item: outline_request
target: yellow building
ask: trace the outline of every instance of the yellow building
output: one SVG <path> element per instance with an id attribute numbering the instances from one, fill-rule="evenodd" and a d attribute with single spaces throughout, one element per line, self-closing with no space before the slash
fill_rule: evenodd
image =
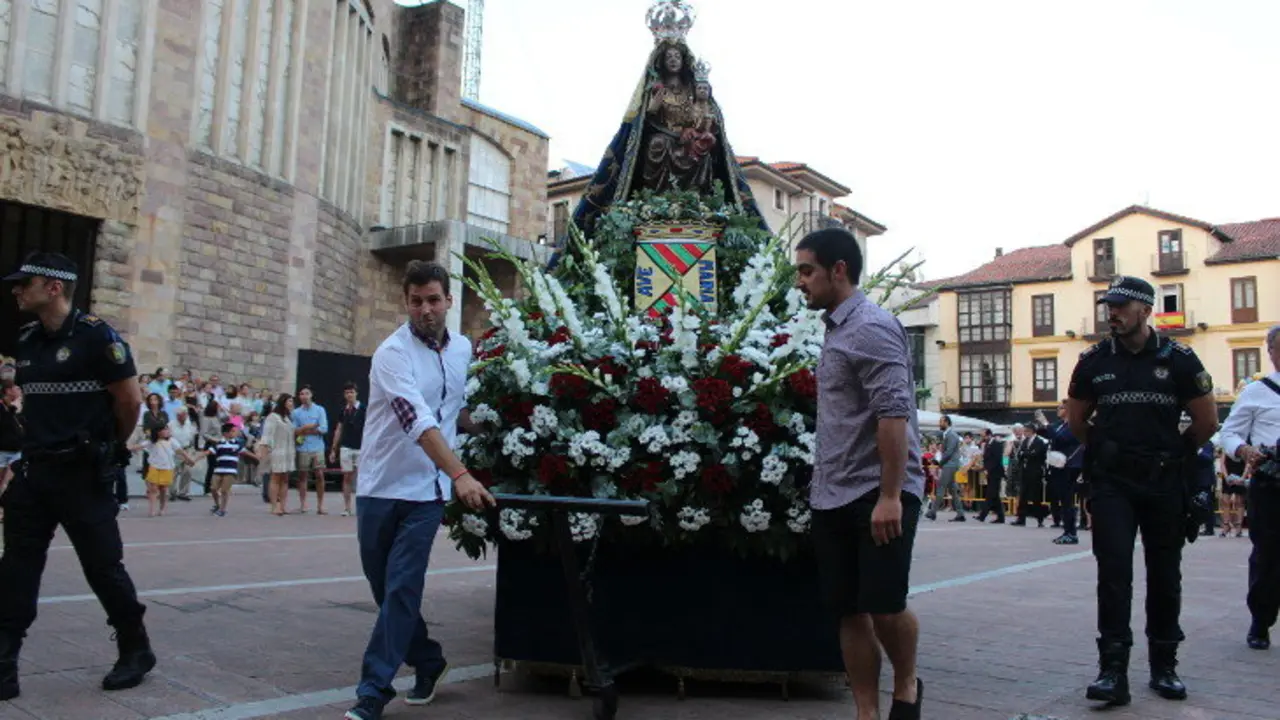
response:
<path id="1" fill-rule="evenodd" d="M 1218 225 L 1134 205 L 1104 219 L 1057 244 L 1022 249 L 1003 254 L 969 273 L 931 283 L 939 287 L 939 334 L 943 410 L 1004 422 L 1028 418 L 1035 408 L 1051 409 L 1065 393 L 1079 353 L 1108 334 L 1106 315 L 1095 304 L 1116 274 L 1140 276 L 1153 284 L 1158 298 L 1152 322 L 1160 331 L 1193 348 L 1215 380 L 1217 400 L 1224 408 L 1232 401 L 1240 380 L 1266 368 L 1265 335 L 1269 327 L 1280 322 L 1280 218 Z"/>

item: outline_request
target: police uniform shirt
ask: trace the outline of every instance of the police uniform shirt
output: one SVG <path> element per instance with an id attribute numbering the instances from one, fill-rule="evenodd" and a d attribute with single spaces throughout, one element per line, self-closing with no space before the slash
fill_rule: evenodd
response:
<path id="1" fill-rule="evenodd" d="M 24 326 L 20 331 L 16 355 L 17 372 L 16 379 L 24 394 L 24 451 L 39 449 L 54 450 L 68 447 L 80 439 L 99 441 L 114 440 L 117 435 L 117 424 L 108 385 L 136 376 L 136 370 L 130 350 L 113 328 L 95 316 L 72 310 L 60 328 L 50 333 L 37 321 Z"/>
<path id="2" fill-rule="evenodd" d="M 1152 331 L 1145 345 L 1135 354 L 1114 338 L 1103 341 L 1085 351 L 1074 369 L 1069 388 L 1070 398 L 1095 404 L 1094 427 L 1107 439 L 1117 443 L 1122 451 L 1150 453 L 1179 452 L 1182 446 L 1178 427 L 1183 408 L 1189 401 L 1212 392 L 1214 383 L 1195 353 L 1188 347 Z"/>

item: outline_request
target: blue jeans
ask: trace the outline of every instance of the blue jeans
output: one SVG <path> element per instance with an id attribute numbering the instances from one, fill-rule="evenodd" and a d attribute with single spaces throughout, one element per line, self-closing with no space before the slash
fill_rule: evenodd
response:
<path id="1" fill-rule="evenodd" d="M 379 611 L 363 660 L 358 696 L 376 698 L 385 703 L 396 695 L 391 685 L 402 663 L 414 667 L 418 675 L 436 675 L 447 665 L 440 644 L 430 638 L 421 613 L 425 576 L 434 539 L 443 517 L 444 505 L 438 502 L 415 502 L 377 498 L 357 497 L 358 534 L 361 562 Z"/>

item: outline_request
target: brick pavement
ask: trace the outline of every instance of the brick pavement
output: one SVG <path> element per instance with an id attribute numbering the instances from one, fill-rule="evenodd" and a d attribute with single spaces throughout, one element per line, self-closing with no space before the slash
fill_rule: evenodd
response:
<path id="1" fill-rule="evenodd" d="M 63 546 L 51 552 L 39 616 L 23 655 L 23 697 L 0 705 L 0 720 L 116 719 L 227 720 L 234 718 L 339 718 L 347 706 L 374 609 L 359 570 L 351 518 L 306 516 L 270 517 L 251 495 L 238 495 L 227 518 L 210 517 L 203 502 L 175 505 L 167 518 L 124 517 L 127 563 L 149 605 L 148 620 L 161 664 L 143 687 L 107 696 L 96 687 L 114 657 L 101 609 L 88 594 L 73 553 Z M 920 671 L 926 683 L 926 717 L 953 720 L 1014 718 L 1023 713 L 1070 720 L 1096 717 L 1082 691 L 1094 672 L 1093 568 L 1086 532 L 1076 548 L 1052 546 L 1050 530 L 969 524 L 926 524 L 918 541 L 912 605 L 922 620 Z M 1134 648 L 1135 701 L 1130 707 L 1104 712 L 1106 718 L 1278 719 L 1272 696 L 1280 681 L 1280 653 L 1248 651 L 1243 642 L 1247 540 L 1205 538 L 1187 551 L 1183 621 L 1188 637 L 1180 670 L 1192 693 L 1187 703 L 1161 701 L 1145 689 L 1145 648 Z M 389 718 L 589 718 L 589 702 L 567 698 L 564 681 L 506 674 L 498 692 L 492 683 L 492 559 L 473 563 L 442 538 L 434 553 L 425 611 L 460 675 L 429 709 L 389 706 Z M 676 700 L 672 679 L 644 677 L 625 682 L 621 718 L 851 718 L 849 695 L 839 683 L 796 683 L 784 702 L 777 687 L 688 682 L 686 700 Z M 1141 634 L 1143 614 L 1139 600 L 1133 626 Z"/>

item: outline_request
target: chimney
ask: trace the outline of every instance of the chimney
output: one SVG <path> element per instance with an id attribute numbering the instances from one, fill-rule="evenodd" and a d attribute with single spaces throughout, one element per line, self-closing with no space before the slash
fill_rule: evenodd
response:
<path id="1" fill-rule="evenodd" d="M 460 112 L 462 82 L 464 11 L 458 6 L 448 2 L 433 2 L 428 4 L 400 7 L 401 23 L 397 57 L 393 59 L 400 82 L 396 84 L 396 99 L 410 106 L 446 119 L 454 119 Z"/>
<path id="2" fill-rule="evenodd" d="M 1000 246 L 995 249 L 995 257 L 998 258 L 1002 256 L 1003 254 L 1003 250 Z"/>

